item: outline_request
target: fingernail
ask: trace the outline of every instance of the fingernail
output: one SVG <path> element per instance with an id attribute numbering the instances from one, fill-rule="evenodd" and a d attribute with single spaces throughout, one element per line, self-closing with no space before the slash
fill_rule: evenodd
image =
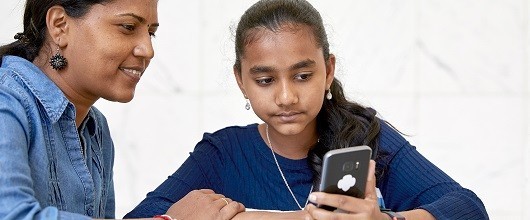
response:
<path id="1" fill-rule="evenodd" d="M 316 203 L 317 197 L 316 195 L 312 193 L 313 194 L 310 194 L 308 198 L 310 202 Z"/>

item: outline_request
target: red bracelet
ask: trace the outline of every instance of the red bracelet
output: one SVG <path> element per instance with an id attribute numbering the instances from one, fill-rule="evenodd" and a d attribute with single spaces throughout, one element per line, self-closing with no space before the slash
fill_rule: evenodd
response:
<path id="1" fill-rule="evenodd" d="M 165 214 L 163 215 L 156 215 L 152 218 L 159 218 L 165 220 L 175 220 L 170 216 Z"/>

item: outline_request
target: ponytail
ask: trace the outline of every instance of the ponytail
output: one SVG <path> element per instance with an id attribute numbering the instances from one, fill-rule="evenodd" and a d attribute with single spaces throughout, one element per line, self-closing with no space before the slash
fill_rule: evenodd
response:
<path id="1" fill-rule="evenodd" d="M 23 20 L 24 30 L 22 33 L 17 33 L 15 36 L 16 41 L 0 47 L 0 63 L 4 55 L 11 55 L 18 56 L 32 62 L 38 55 L 43 46 L 46 39 L 47 28 L 46 21 L 46 16 L 49 9 L 56 5 L 62 6 L 68 15 L 75 18 L 79 18 L 87 13 L 92 5 L 112 1 L 110 0 L 26 0 L 24 16 Z"/>
<path id="2" fill-rule="evenodd" d="M 308 162 L 312 169 L 314 175 L 313 182 L 314 188 L 318 189 L 321 177 L 322 161 L 324 154 L 331 150 L 353 146 L 366 145 L 372 149 L 372 159 L 376 158 L 378 154 L 378 139 L 380 128 L 379 120 L 376 116 L 377 112 L 373 109 L 364 107 L 357 103 L 348 101 L 345 97 L 342 86 L 339 80 L 334 79 L 330 88 L 331 93 L 333 98 L 329 100 L 325 99 L 321 110 L 317 116 L 317 131 L 319 135 L 319 143 L 308 152 Z"/>

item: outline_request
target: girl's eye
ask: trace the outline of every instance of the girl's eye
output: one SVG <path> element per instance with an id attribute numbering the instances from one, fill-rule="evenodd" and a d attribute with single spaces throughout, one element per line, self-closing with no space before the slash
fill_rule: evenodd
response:
<path id="1" fill-rule="evenodd" d="M 149 35 L 154 38 L 155 36 L 156 38 L 155 32 L 149 32 Z"/>
<path id="2" fill-rule="evenodd" d="M 262 78 L 254 80 L 258 83 L 256 84 L 263 85 L 267 85 L 272 83 L 273 82 L 273 78 Z"/>
<path id="3" fill-rule="evenodd" d="M 303 81 L 306 81 L 310 79 L 311 75 L 311 73 L 307 73 L 307 72 L 305 73 L 301 73 L 296 75 L 295 78 L 295 79 Z"/>

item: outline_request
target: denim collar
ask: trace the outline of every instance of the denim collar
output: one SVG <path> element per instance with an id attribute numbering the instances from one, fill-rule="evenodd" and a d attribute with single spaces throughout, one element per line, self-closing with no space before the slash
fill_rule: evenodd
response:
<path id="1" fill-rule="evenodd" d="M 82 128 L 83 128 L 87 129 L 88 133 L 92 138 L 95 134 L 97 130 L 96 119 L 95 121 L 96 115 L 92 108 L 93 108 L 92 106 L 89 110 L 87 117 L 84 119 L 80 126 Z"/>
<path id="2" fill-rule="evenodd" d="M 66 109 L 69 103 L 70 103 L 63 93 L 52 80 L 48 78 L 37 66 L 25 59 L 15 56 L 4 56 L 2 62 L 2 67 L 9 69 L 18 77 L 21 79 L 28 89 L 36 98 L 40 102 L 51 121 L 53 123 L 57 122 Z"/>
<path id="3" fill-rule="evenodd" d="M 52 123 L 56 123 L 69 105 L 73 106 L 65 96 L 64 94 L 51 79 L 36 66 L 27 60 L 20 57 L 7 55 L 2 59 L 2 67 L 12 70 L 23 82 L 29 90 L 37 99 L 41 104 Z M 91 136 L 95 135 L 96 127 L 95 114 L 92 108 L 90 108 L 89 112 L 82 124 L 81 128 L 86 126 Z"/>

